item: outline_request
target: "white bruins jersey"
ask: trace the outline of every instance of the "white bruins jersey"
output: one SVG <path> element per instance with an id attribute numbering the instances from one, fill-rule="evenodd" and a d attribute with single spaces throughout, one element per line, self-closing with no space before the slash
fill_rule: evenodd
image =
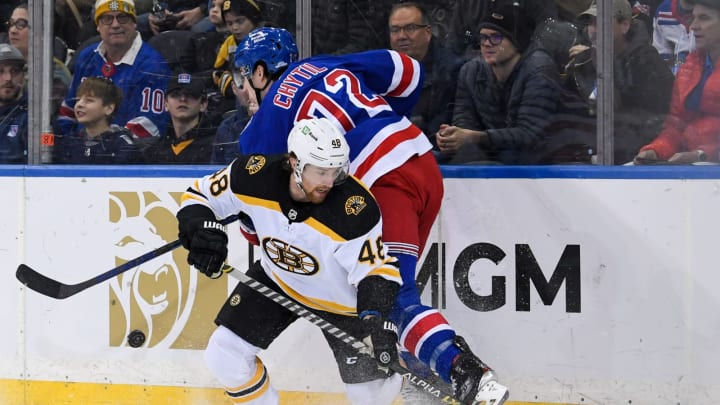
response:
<path id="1" fill-rule="evenodd" d="M 201 204 L 211 208 L 218 218 L 224 218 L 234 214 L 245 213 L 251 218 L 260 243 L 262 267 L 271 279 L 286 293 L 299 302 L 311 308 L 348 316 L 357 316 L 356 301 L 358 283 L 367 276 L 374 275 L 402 284 L 396 259 L 389 255 L 382 242 L 382 221 L 379 208 L 374 198 L 364 185 L 353 177 L 333 187 L 322 204 L 302 203 L 291 200 L 289 189 L 291 173 L 283 156 L 249 155 L 240 157 L 224 169 L 198 180 L 183 195 L 181 205 Z"/>

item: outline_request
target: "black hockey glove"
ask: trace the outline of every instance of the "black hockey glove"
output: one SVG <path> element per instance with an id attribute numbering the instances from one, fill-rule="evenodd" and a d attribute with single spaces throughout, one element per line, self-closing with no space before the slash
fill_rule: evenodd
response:
<path id="1" fill-rule="evenodd" d="M 398 358 L 397 346 L 398 338 L 397 328 L 395 324 L 388 320 L 384 320 L 379 317 L 373 316 L 368 316 L 362 319 L 363 324 L 368 337 L 364 341 L 369 346 L 372 351 L 373 356 L 378 362 L 380 367 L 387 369 L 392 363 L 396 363 Z"/>
<path id="2" fill-rule="evenodd" d="M 179 222 L 179 238 L 182 244 L 189 252 L 187 259 L 188 263 L 210 278 L 219 278 L 222 273 L 222 267 L 226 259 L 228 252 L 227 246 L 228 240 L 224 225 L 218 222 L 210 210 L 205 207 L 195 208 L 191 206 L 183 209 L 177 215 Z M 198 216 L 189 216 L 188 211 L 202 214 Z M 206 212 L 199 209 L 204 208 Z"/>

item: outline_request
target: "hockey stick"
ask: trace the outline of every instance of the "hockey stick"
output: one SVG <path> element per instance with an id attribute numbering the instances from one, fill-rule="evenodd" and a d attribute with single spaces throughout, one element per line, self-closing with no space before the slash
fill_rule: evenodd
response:
<path id="1" fill-rule="evenodd" d="M 366 344 L 319 316 L 306 309 L 295 301 L 275 291 L 241 271 L 226 264 L 224 271 L 230 276 L 271 300 L 282 306 L 294 314 L 307 320 L 329 334 L 359 351 L 368 349 Z M 429 378 L 424 378 L 412 372 L 397 362 L 388 367 L 402 376 L 406 380 L 427 394 L 447 404 L 464 405 L 460 401 L 454 398 L 454 394 L 448 390 L 448 385 L 432 373 Z M 488 402 L 488 405 L 503 405 L 504 399 L 497 402 Z"/>
<path id="2" fill-rule="evenodd" d="M 38 272 L 25 264 L 20 264 L 17 269 L 16 274 L 16 278 L 28 288 L 46 296 L 57 299 L 63 299 L 67 298 L 121 274 L 139 265 L 149 261 L 181 246 L 181 242 L 177 239 L 158 248 L 126 262 L 121 265 L 107 271 L 86 281 L 76 284 L 65 284 L 61 282 L 50 278 Z M 235 214 L 220 221 L 224 226 L 238 219 Z"/>

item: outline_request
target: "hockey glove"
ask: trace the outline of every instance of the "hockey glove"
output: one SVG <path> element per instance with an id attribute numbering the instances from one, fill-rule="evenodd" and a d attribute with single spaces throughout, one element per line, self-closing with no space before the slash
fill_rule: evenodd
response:
<path id="1" fill-rule="evenodd" d="M 390 365 L 397 362 L 398 357 L 397 348 L 398 336 L 396 324 L 388 320 L 384 320 L 379 317 L 373 316 L 366 316 L 362 320 L 367 337 L 363 340 L 369 347 L 373 356 L 379 364 L 379 366 L 387 372 Z"/>
<path id="2" fill-rule="evenodd" d="M 179 235 L 180 243 L 189 251 L 187 259 L 188 263 L 210 278 L 220 277 L 222 268 L 228 253 L 227 245 L 228 239 L 224 225 L 216 221 L 209 210 L 204 207 L 196 207 L 196 211 L 202 215 L 190 217 L 186 214 L 193 209 L 188 206 L 178 213 L 179 225 L 180 230 Z M 210 215 L 206 215 L 200 208 L 205 208 Z"/>
<path id="3" fill-rule="evenodd" d="M 213 80 L 220 92 L 224 97 L 232 97 L 233 94 L 231 86 L 233 79 L 232 72 L 224 70 L 217 70 L 212 73 Z"/>

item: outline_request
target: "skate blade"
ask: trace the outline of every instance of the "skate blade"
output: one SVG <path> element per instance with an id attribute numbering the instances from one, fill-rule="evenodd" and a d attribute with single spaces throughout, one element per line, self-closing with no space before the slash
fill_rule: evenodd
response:
<path id="1" fill-rule="evenodd" d="M 490 381 L 484 385 L 475 397 L 473 405 L 503 405 L 509 397 L 509 391 L 506 387 L 494 381 Z"/>

